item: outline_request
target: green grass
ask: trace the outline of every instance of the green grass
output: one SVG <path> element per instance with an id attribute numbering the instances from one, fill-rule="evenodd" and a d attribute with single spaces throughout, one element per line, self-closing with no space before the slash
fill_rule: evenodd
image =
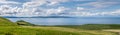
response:
<path id="1" fill-rule="evenodd" d="M 19 20 L 15 22 L 17 25 L 29 26 L 35 26 L 35 24 L 30 23 L 23 20 Z"/>
<path id="2" fill-rule="evenodd" d="M 20 26 L 19 26 L 16 24 L 7 19 L 0 17 L 0 35 L 78 35 L 78 33 L 66 32 L 62 31 L 50 30 L 39 29 L 33 28 L 24 28 Z"/>
<path id="3" fill-rule="evenodd" d="M 116 33 L 108 32 L 96 30 L 80 30 L 68 28 L 58 27 L 31 27 L 33 26 L 25 27 L 16 27 L 10 26 L 12 27 L 0 27 L 0 35 L 116 35 Z"/>
<path id="4" fill-rule="evenodd" d="M 40 29 L 28 28 L 15 27 L 3 27 L 5 28 L 0 28 L 0 35 L 5 35 L 9 34 L 10 35 L 70 35 L 68 34 L 76 35 L 80 35 L 77 33 L 65 32 L 61 31 L 49 30 Z"/>
<path id="5" fill-rule="evenodd" d="M 25 28 L 29 28 L 40 29 L 49 30 L 62 31 L 66 32 L 77 33 L 79 35 L 116 35 L 116 33 L 103 31 L 101 30 L 88 30 L 76 29 L 70 28 L 58 27 L 38 27 L 26 26 L 22 26 Z"/>
<path id="6" fill-rule="evenodd" d="M 85 30 L 81 29 L 78 27 L 74 27 L 70 26 L 66 27 L 68 26 L 62 27 L 61 27 L 53 26 L 55 27 L 51 26 L 47 27 L 46 25 L 46 27 L 42 26 L 44 27 L 40 26 L 20 26 L 14 23 L 7 19 L 0 17 L 0 35 L 118 35 L 116 33 L 103 31 L 99 30 Z M 76 29 L 78 28 L 79 28 L 80 29 Z M 70 29 L 70 27 L 71 27 L 71 28 Z"/>
<path id="7" fill-rule="evenodd" d="M 5 18 L 1 17 L 0 18 L 0 26 L 16 26 L 16 24 Z"/>
<path id="8" fill-rule="evenodd" d="M 61 25 L 53 26 L 54 27 L 60 27 L 69 28 L 80 29 L 93 30 L 97 30 L 110 29 L 120 29 L 120 24 L 86 24 L 82 25 Z M 46 25 L 46 27 L 47 27 L 47 26 Z M 52 27 L 52 26 L 51 26 L 51 27 Z"/>

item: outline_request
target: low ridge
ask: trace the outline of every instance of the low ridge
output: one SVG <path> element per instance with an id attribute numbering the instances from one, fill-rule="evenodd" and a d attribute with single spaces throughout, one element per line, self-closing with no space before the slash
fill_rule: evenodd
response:
<path id="1" fill-rule="evenodd" d="M 0 26 L 15 26 L 17 24 L 15 24 L 9 20 L 5 18 L 1 17 L 0 18 Z"/>

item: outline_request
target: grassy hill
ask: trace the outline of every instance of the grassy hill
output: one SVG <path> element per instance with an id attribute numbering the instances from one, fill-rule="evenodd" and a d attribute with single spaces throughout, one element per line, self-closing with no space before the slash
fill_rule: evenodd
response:
<path id="1" fill-rule="evenodd" d="M 15 26 L 16 24 L 5 18 L 1 17 L 0 18 L 0 26 Z"/>
<path id="2" fill-rule="evenodd" d="M 19 20 L 15 22 L 17 25 L 29 26 L 35 26 L 35 24 L 30 23 L 23 20 Z"/>
<path id="3" fill-rule="evenodd" d="M 109 29 L 120 29 L 120 24 L 86 24 L 82 25 L 58 25 L 54 27 L 63 27 L 68 28 L 81 29 L 92 30 L 96 30 Z"/>
<path id="4" fill-rule="evenodd" d="M 0 18 L 0 35 L 78 35 L 78 33 L 67 32 L 61 31 L 51 30 L 47 30 L 34 28 L 26 28 L 19 26 L 16 24 L 5 18 L 1 17 Z"/>
<path id="5" fill-rule="evenodd" d="M 74 27 L 70 26 L 66 27 L 68 26 L 62 27 L 60 27 L 54 26 L 55 27 L 51 26 L 47 26 L 49 27 L 45 26 L 47 27 L 41 26 L 33 26 L 27 25 L 29 26 L 23 26 L 24 23 L 25 24 L 29 22 L 24 22 L 23 24 L 23 20 L 22 22 L 22 26 L 20 26 L 16 24 L 13 22 L 12 22 L 9 20 L 5 18 L 0 17 L 0 35 L 118 35 L 116 33 L 112 32 L 103 31 L 99 30 L 85 30 L 78 28 L 80 29 L 76 29 L 79 27 Z M 21 23 L 21 22 L 20 21 L 20 23 Z M 70 27 L 71 27 L 71 28 L 70 29 Z"/>

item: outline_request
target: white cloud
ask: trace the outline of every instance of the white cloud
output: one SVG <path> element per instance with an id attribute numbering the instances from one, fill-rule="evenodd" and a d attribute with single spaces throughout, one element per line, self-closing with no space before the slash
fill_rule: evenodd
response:
<path id="1" fill-rule="evenodd" d="M 20 4 L 22 3 L 12 1 L 2 0 L 0 0 L 0 4 Z"/>
<path id="2" fill-rule="evenodd" d="M 72 0 L 75 1 L 120 1 L 120 0 Z"/>
<path id="3" fill-rule="evenodd" d="M 16 7 L 12 7 L 8 5 L 3 5 L 0 7 L 0 11 L 1 13 L 0 14 L 4 15 L 8 15 L 8 16 L 12 15 L 17 16 L 49 16 L 53 14 L 63 13 L 64 11 L 69 9 L 70 8 L 61 7 L 48 9 L 44 9 L 32 8 L 24 8 Z"/>
<path id="4" fill-rule="evenodd" d="M 70 1 L 68 0 L 32 0 L 32 1 L 24 3 L 23 6 L 26 7 L 35 7 L 43 5 L 47 4 L 45 5 L 50 5 L 51 6 L 61 4 L 59 3 Z"/>
<path id="5" fill-rule="evenodd" d="M 32 16 L 49 16 L 53 14 L 58 15 L 60 14 L 58 13 L 65 13 L 66 10 L 71 10 L 71 9 L 64 7 L 52 8 L 48 9 L 44 9 L 30 8 L 22 8 L 16 7 L 12 7 L 9 5 L 2 5 L 0 8 L 0 13 L 1 11 L 0 15 L 1 14 L 5 16 L 5 15 L 9 16 L 7 15 L 11 16 L 9 15 L 20 16 L 27 16 L 25 17 Z M 69 13 L 64 15 L 65 17 L 65 15 L 78 16 L 108 16 L 106 15 L 116 16 L 120 15 L 120 9 L 114 11 L 108 12 L 85 12 L 80 10 L 84 10 L 86 8 L 78 7 L 77 8 L 78 11 L 74 12 L 66 12 Z M 37 10 L 38 10 L 38 11 L 37 12 Z"/>
<path id="6" fill-rule="evenodd" d="M 71 0 L 46 0 L 51 3 L 46 4 L 48 5 L 55 5 L 59 4 L 63 2 L 67 2 Z"/>
<path id="7" fill-rule="evenodd" d="M 70 1 L 72 0 L 32 0 L 32 1 L 24 3 L 23 2 L 23 7 L 18 7 L 20 6 L 16 7 L 13 7 L 13 5 L 1 5 L 0 6 L 0 14 L 5 15 L 9 16 L 7 15 L 21 16 L 49 16 L 55 14 L 56 15 L 60 15 L 60 13 L 67 13 L 65 14 L 61 14 L 64 15 L 68 15 L 72 16 L 70 15 L 77 16 L 99 16 L 112 15 L 110 16 L 120 15 L 120 10 L 116 10 L 111 12 L 86 12 L 82 10 L 90 10 L 87 8 L 81 7 L 84 6 L 93 6 L 95 8 L 103 8 L 108 7 L 119 3 L 117 2 L 102 2 L 104 1 L 100 2 L 102 1 L 96 2 L 92 2 L 83 4 L 79 4 L 79 6 L 74 9 L 71 9 L 64 7 L 59 6 L 54 8 L 48 8 L 50 9 L 39 7 L 40 6 L 45 5 L 54 6 L 52 5 L 57 5 L 61 3 Z M 0 0 L 0 4 L 2 3 L 3 4 L 3 3 L 6 4 L 20 4 L 17 2 L 12 1 Z M 69 10 L 70 12 L 67 11 L 67 12 L 64 11 Z M 75 1 L 80 1 L 78 0 L 77 0 Z M 79 0 L 81 1 L 83 0 Z"/>
<path id="8" fill-rule="evenodd" d="M 24 7 L 37 7 L 42 5 L 46 3 L 46 1 L 44 0 L 32 0 L 32 1 L 24 3 L 23 6 Z"/>
<path id="9" fill-rule="evenodd" d="M 117 10 L 108 12 L 83 12 L 85 11 L 81 12 L 83 11 L 70 12 L 69 11 L 69 15 L 80 16 L 119 16 L 120 14 L 120 9 Z"/>
<path id="10" fill-rule="evenodd" d="M 115 4 L 115 3 L 112 3 L 112 2 L 92 1 L 92 2 L 82 3 L 82 4 L 79 4 L 77 5 L 77 11 L 89 11 L 89 12 L 95 12 L 101 9 L 106 8 L 106 7 L 112 6 L 113 4 Z M 86 1 L 86 0 L 83 1 Z M 82 0 L 81 0 L 82 1 Z M 112 4 L 111 4 L 112 3 Z M 116 4 L 117 4 L 117 3 Z"/>
<path id="11" fill-rule="evenodd" d="M 96 1 L 94 0 L 72 0 L 75 1 Z"/>
<path id="12" fill-rule="evenodd" d="M 80 10 L 85 10 L 85 8 L 81 7 L 77 7 L 78 12 Z"/>
<path id="13" fill-rule="evenodd" d="M 0 11 L 3 12 L 10 12 L 7 10 L 10 10 L 12 8 L 8 5 L 3 5 L 0 7 Z"/>
<path id="14" fill-rule="evenodd" d="M 33 14 L 31 13 L 35 14 L 33 13 L 35 9 L 36 8 L 23 8 L 17 7 L 13 7 L 9 5 L 4 5 L 0 6 L 0 14 L 8 16 L 12 15 L 10 16 L 14 15 L 15 16 L 20 16 L 29 15 L 29 16 Z"/>
<path id="15" fill-rule="evenodd" d="M 86 3 L 82 4 L 78 4 L 78 6 L 91 6 L 95 8 L 103 8 L 108 7 L 114 5 L 119 4 L 119 2 L 115 2 L 107 1 L 109 2 L 101 1 L 98 1 L 94 2 Z"/>
<path id="16" fill-rule="evenodd" d="M 45 14 L 47 15 L 56 14 L 63 13 L 64 11 L 70 9 L 68 8 L 63 7 L 59 7 L 56 9 L 47 9 Z"/>
<path id="17" fill-rule="evenodd" d="M 51 15 L 51 14 L 58 14 L 58 13 L 61 13 L 68 9 L 68 8 L 65 8 L 66 7 L 50 8 L 50 9 L 38 9 L 38 7 L 40 8 L 39 6 L 44 5 L 44 4 L 47 4 L 47 5 L 56 5 L 62 2 L 66 2 L 70 0 L 31 0 L 30 2 L 25 2 L 25 3 L 24 2 L 22 7 L 12 7 L 12 5 L 1 5 L 1 7 L 0 10 L 2 15 L 26 16 L 27 15 L 27 16 L 36 16 L 37 15 L 38 16 L 39 15 L 40 16 L 40 15 L 46 15 L 47 16 L 47 15 Z M 13 1 L 0 0 L 0 3 L 12 4 L 15 3 L 15 4 L 18 4 L 18 2 L 13 2 Z M 37 10 L 41 10 L 41 11 L 37 11 Z M 37 12 L 36 12 L 37 11 Z"/>

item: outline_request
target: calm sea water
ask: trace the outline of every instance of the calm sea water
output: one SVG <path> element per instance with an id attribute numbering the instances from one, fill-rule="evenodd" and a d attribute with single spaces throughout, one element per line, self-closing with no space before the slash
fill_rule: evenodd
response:
<path id="1" fill-rule="evenodd" d="M 116 17 L 118 18 L 115 17 L 113 18 L 7 18 L 10 20 L 14 22 L 16 22 L 18 20 L 23 20 L 34 24 L 43 25 L 75 25 L 88 24 L 119 24 L 120 22 L 120 18 Z"/>

